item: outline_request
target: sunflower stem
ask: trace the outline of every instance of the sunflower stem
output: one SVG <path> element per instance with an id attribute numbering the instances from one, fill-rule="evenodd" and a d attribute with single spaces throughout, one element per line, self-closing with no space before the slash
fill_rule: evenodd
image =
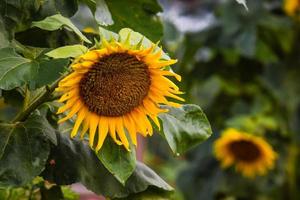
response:
<path id="1" fill-rule="evenodd" d="M 28 102 L 25 103 L 26 105 L 22 111 L 18 113 L 18 115 L 14 118 L 12 122 L 14 123 L 19 121 L 23 121 L 26 120 L 29 115 L 42 104 L 47 101 L 51 96 L 53 92 L 58 85 L 59 81 L 63 79 L 66 76 L 62 76 L 51 85 L 49 86 L 47 85 L 38 97 L 33 100 L 32 102 L 28 103 Z M 27 101 L 26 98 L 24 99 Z"/>

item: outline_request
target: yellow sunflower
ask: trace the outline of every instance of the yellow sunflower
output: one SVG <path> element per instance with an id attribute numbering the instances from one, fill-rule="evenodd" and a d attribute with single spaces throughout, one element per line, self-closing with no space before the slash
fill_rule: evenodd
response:
<path id="1" fill-rule="evenodd" d="M 167 76 L 175 77 L 180 82 L 181 77 L 165 67 L 176 63 L 176 60 L 171 59 L 167 60 L 162 59 L 163 51 L 153 44 L 149 47 L 144 47 L 140 43 L 133 45 L 128 42 L 129 34 L 125 42 L 112 40 L 110 41 L 103 39 L 102 44 L 102 48 L 90 51 L 76 59 L 72 66 L 73 71 L 59 83 L 57 91 L 64 93 L 58 101 L 66 103 L 58 109 L 58 114 L 69 111 L 65 117 L 59 120 L 59 123 L 66 121 L 76 115 L 75 123 L 70 137 L 75 137 L 81 128 L 81 139 L 88 130 L 90 146 L 98 152 L 102 146 L 104 141 L 108 134 L 118 145 L 122 145 L 129 151 L 129 135 L 133 144 L 137 146 L 137 132 L 144 136 L 153 134 L 151 121 L 155 123 L 159 129 L 160 125 L 157 114 L 168 111 L 163 109 L 159 105 L 167 105 L 176 107 L 180 107 L 179 103 L 171 102 L 170 98 L 181 101 L 185 100 L 177 95 L 183 93 L 179 89 Z"/>
<path id="2" fill-rule="evenodd" d="M 242 132 L 231 128 L 224 131 L 221 137 L 214 144 L 214 150 L 216 158 L 221 161 L 221 165 L 225 168 L 230 166 L 235 165 L 237 171 L 241 172 L 245 177 L 253 178 L 257 175 L 262 175 L 266 174 L 267 170 L 274 168 L 274 162 L 277 156 L 270 145 L 263 139 L 259 137 Z"/>
<path id="3" fill-rule="evenodd" d="M 299 12 L 300 5 L 300 1 L 298 0 L 285 0 L 284 3 L 284 9 L 287 14 L 291 16 L 293 16 L 298 12 Z"/>

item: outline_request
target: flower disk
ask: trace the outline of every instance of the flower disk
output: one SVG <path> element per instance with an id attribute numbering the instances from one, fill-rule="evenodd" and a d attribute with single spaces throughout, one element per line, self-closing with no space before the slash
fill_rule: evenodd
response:
<path id="1" fill-rule="evenodd" d="M 233 129 L 226 129 L 220 138 L 215 142 L 214 147 L 215 154 L 218 160 L 220 160 L 224 168 L 234 165 L 236 166 L 236 170 L 242 173 L 246 177 L 252 178 L 256 176 L 257 174 L 262 175 L 266 174 L 267 170 L 274 167 L 274 162 L 276 158 L 276 154 L 271 147 L 266 141 L 259 137 L 255 136 Z"/>
<path id="2" fill-rule="evenodd" d="M 63 92 L 59 102 L 64 102 L 63 106 L 59 108 L 58 114 L 68 111 L 67 115 L 58 122 L 61 123 L 75 116 L 77 117 L 70 137 L 75 137 L 81 129 L 81 139 L 87 132 L 89 132 L 89 145 L 97 151 L 101 148 L 108 133 L 117 144 L 122 145 L 129 151 L 129 141 L 126 134 L 127 131 L 133 144 L 137 145 L 136 133 L 141 133 L 144 137 L 153 133 L 151 121 L 155 123 L 159 129 L 160 125 L 157 114 L 168 111 L 159 107 L 162 105 L 180 107 L 180 104 L 169 101 L 170 97 L 179 101 L 185 101 L 177 95 L 182 94 L 177 86 L 165 76 L 174 76 L 179 82 L 182 78 L 173 72 L 164 67 L 174 64 L 177 60 L 162 60 L 162 50 L 157 50 L 155 45 L 145 48 L 138 45 L 130 45 L 125 42 L 121 43 L 116 41 L 108 42 L 104 39 L 102 48 L 98 50 L 92 50 L 81 56 L 72 64 L 73 72 L 60 81 L 57 91 Z"/>
<path id="3" fill-rule="evenodd" d="M 143 100 L 148 93 L 150 85 L 150 79 L 149 72 L 146 65 L 134 56 L 124 53 L 115 53 L 103 57 L 91 67 L 91 68 L 83 77 L 80 82 L 80 95 L 83 101 L 90 111 L 104 116 L 117 117 L 128 113 L 138 106 L 142 104 Z"/>

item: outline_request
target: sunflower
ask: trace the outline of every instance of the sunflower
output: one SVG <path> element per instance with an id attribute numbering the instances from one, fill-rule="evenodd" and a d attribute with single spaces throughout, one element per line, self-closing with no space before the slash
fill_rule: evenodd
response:
<path id="1" fill-rule="evenodd" d="M 285 0 L 284 3 L 284 9 L 287 14 L 291 16 L 293 16 L 298 12 L 299 12 L 300 5 L 300 1 L 298 0 Z"/>
<path id="2" fill-rule="evenodd" d="M 71 137 L 75 137 L 80 129 L 82 139 L 88 131 L 89 137 L 89 143 L 92 148 L 99 152 L 108 134 L 118 145 L 122 145 L 129 151 L 129 138 L 135 146 L 137 144 L 137 133 L 145 136 L 153 134 L 152 122 L 160 129 L 160 123 L 158 119 L 158 113 L 168 112 L 159 105 L 166 105 L 176 107 L 181 107 L 179 103 L 171 102 L 170 97 L 179 101 L 185 100 L 177 95 L 182 94 L 178 88 L 167 76 L 173 77 L 179 81 L 182 80 L 180 76 L 166 67 L 174 64 L 177 60 L 170 59 L 166 60 L 162 59 L 163 51 L 153 44 L 148 47 L 143 47 L 140 42 L 134 45 L 130 44 L 129 34 L 125 41 L 117 41 L 113 39 L 110 41 L 103 39 L 101 48 L 90 51 L 76 59 L 72 65 L 72 72 L 62 80 L 59 83 L 57 90 L 63 94 L 58 101 L 65 104 L 58 109 L 58 114 L 68 111 L 68 114 L 63 118 L 59 120 L 59 123 L 66 121 L 76 115 L 74 127 L 71 133 Z"/>
<path id="3" fill-rule="evenodd" d="M 230 166 L 235 165 L 237 171 L 241 172 L 245 177 L 251 178 L 257 175 L 262 175 L 266 174 L 267 170 L 274 168 L 274 162 L 277 156 L 270 145 L 263 139 L 259 137 L 242 132 L 232 128 L 224 131 L 221 137 L 214 144 L 214 150 L 216 158 L 221 161 L 221 166 L 225 168 Z"/>

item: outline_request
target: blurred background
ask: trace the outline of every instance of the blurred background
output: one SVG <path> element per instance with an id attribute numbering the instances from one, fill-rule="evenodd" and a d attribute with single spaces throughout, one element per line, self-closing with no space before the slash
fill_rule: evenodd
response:
<path id="1" fill-rule="evenodd" d="M 180 60 L 174 70 L 183 76 L 182 88 L 186 93 L 187 101 L 200 105 L 208 117 L 214 132 L 212 137 L 186 154 L 175 158 L 165 143 L 158 135 L 148 140 L 145 148 L 144 161 L 154 169 L 177 189 L 174 199 L 183 200 L 211 200 L 215 199 L 238 200 L 263 200 L 300 199 L 299 145 L 300 133 L 300 52 L 300 0 L 255 0 L 247 1 L 248 11 L 240 4 L 233 0 L 160 0 L 164 11 L 161 15 L 164 25 L 164 46 L 171 56 Z M 274 168 L 268 171 L 265 175 L 252 178 L 245 177 L 232 167 L 224 169 L 214 155 L 213 143 L 219 138 L 223 130 L 233 128 L 261 137 L 270 145 L 277 154 L 277 158 L 274 162 Z"/>

